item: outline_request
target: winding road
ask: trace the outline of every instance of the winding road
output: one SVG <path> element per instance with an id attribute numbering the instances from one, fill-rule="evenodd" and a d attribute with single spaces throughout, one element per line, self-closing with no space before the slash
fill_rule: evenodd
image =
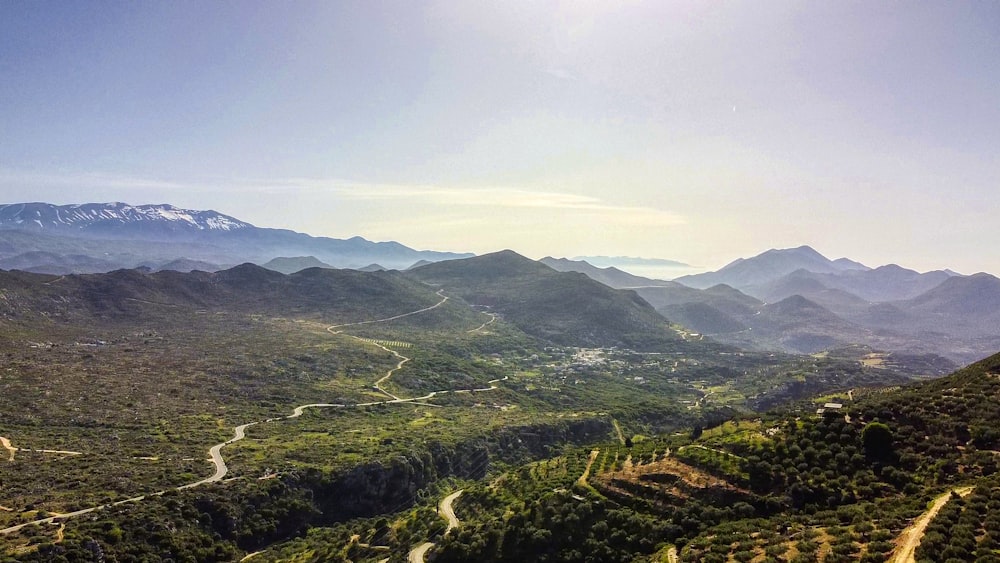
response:
<path id="1" fill-rule="evenodd" d="M 337 330 L 345 327 L 387 322 L 430 311 L 441 306 L 449 300 L 449 297 L 442 295 L 444 289 L 437 291 L 437 295 L 443 299 L 434 305 L 418 310 L 386 318 L 359 322 L 328 326 L 327 331 L 335 335 L 343 333 L 343 330 Z M 400 354 L 396 351 L 376 342 L 369 341 L 356 336 L 351 337 L 372 344 L 393 355 L 400 360 L 396 367 L 388 371 L 388 373 L 373 384 L 373 388 L 394 400 L 400 400 L 400 398 L 386 390 L 381 385 L 387 380 L 406 363 L 412 359 Z"/>
<path id="2" fill-rule="evenodd" d="M 443 498 L 439 504 L 438 509 L 439 514 L 445 517 L 448 523 L 445 533 L 445 536 L 452 530 L 460 526 L 460 522 L 455 515 L 453 510 L 452 503 L 464 492 L 461 489 Z M 437 544 L 428 541 L 418 545 L 411 550 L 408 555 L 408 563 L 424 563 L 426 553 Z"/>
<path id="3" fill-rule="evenodd" d="M 408 553 L 408 563 L 423 563 L 426 553 L 436 545 L 430 542 L 426 542 L 419 545 Z"/>
<path id="4" fill-rule="evenodd" d="M 386 347 L 376 343 L 376 345 L 397 356 L 401 361 L 375 384 L 390 400 L 351 404 L 314 403 L 295 407 L 290 415 L 243 424 L 235 427 L 233 437 L 221 443 L 211 446 L 208 452 L 211 462 L 216 466 L 213 476 L 188 484 L 182 485 L 169 490 L 185 490 L 221 481 L 228 475 L 228 468 L 222 455 L 222 449 L 226 446 L 245 439 L 247 428 L 259 424 L 276 422 L 300 417 L 307 408 L 334 408 L 363 407 L 386 404 L 414 403 L 428 400 L 440 395 L 453 392 L 484 392 L 498 389 L 496 384 L 508 377 L 488 381 L 489 387 L 466 390 L 445 390 L 431 392 L 423 396 L 405 399 L 394 396 L 378 386 L 402 367 L 409 359 Z M 143 495 L 63 514 L 56 515 L 0 529 L 0 535 L 8 535 L 31 525 L 47 524 L 87 514 L 110 507 L 142 501 L 149 496 L 159 496 L 167 491 L 160 491 L 149 495 Z M 343 331 L 333 332 L 336 328 L 386 322 L 433 310 L 445 303 L 449 298 L 440 294 L 443 290 L 437 293 L 443 299 L 435 305 L 415 311 L 386 318 L 331 326 L 326 329 L 332 334 L 339 334 Z M 451 508 L 451 504 L 463 491 L 458 491 L 443 500 L 438 509 L 448 518 L 449 531 L 459 524 Z M 0 437 L 0 444 L 9 451 L 9 459 L 13 460 L 14 454 L 18 449 L 13 447 L 7 438 Z M 418 550 L 422 548 L 418 561 L 423 561 L 423 555 L 434 544 L 423 544 L 410 553 L 411 561 Z M 76 455 L 80 452 L 56 452 Z"/>
<path id="5" fill-rule="evenodd" d="M 482 313 L 490 316 L 489 320 L 478 327 L 467 332 L 471 333 L 475 333 L 483 331 L 486 327 L 493 324 L 497 319 L 497 314 L 489 312 L 484 312 Z"/>
<path id="6" fill-rule="evenodd" d="M 448 523 L 445 533 L 446 535 L 453 529 L 459 527 L 460 523 L 453 510 L 453 503 L 463 492 L 463 490 L 459 490 L 444 498 L 439 505 L 439 513 L 441 514 L 447 519 Z"/>
<path id="7" fill-rule="evenodd" d="M 434 305 L 418 310 L 386 318 L 335 325 L 328 327 L 327 330 L 332 332 L 332 330 L 351 326 L 356 326 L 379 323 L 387 322 L 426 312 L 430 311 L 439 307 L 449 300 L 449 297 L 442 295 L 443 289 L 435 293 L 443 299 Z M 332 334 L 338 334 L 343 331 L 337 331 Z"/>

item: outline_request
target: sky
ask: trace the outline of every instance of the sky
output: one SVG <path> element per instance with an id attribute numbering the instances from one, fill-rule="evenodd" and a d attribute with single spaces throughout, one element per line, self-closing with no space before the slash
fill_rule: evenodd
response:
<path id="1" fill-rule="evenodd" d="M 483 253 L 508 248 L 531 257 L 601 255 L 673 259 L 708 269 L 767 250 L 808 244 L 831 258 L 846 256 L 873 266 L 894 262 L 914 269 L 1000 272 L 1000 227 L 992 213 L 1000 207 L 1000 4 L 989 2 L 688 2 L 352 1 L 84 2 L 0 2 L 0 203 L 43 201 L 61 204 L 92 202 L 167 203 L 192 209 L 214 209 L 262 227 L 289 228 L 314 235 L 396 240 L 415 248 Z"/>

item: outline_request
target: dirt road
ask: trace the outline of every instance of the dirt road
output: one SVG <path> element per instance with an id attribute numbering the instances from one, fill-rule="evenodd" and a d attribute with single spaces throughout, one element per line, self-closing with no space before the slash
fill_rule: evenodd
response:
<path id="1" fill-rule="evenodd" d="M 907 528 L 903 531 L 897 539 L 897 548 L 890 563 L 915 563 L 914 553 L 921 540 L 928 525 L 942 508 L 947 504 L 951 497 L 951 493 L 954 492 L 963 497 L 971 493 L 974 487 L 960 487 L 948 492 L 936 498 L 928 510 L 920 516 Z"/>
<path id="2" fill-rule="evenodd" d="M 14 448 L 8 438 L 0 436 L 0 445 L 9 452 L 8 461 L 14 462 L 15 458 L 15 454 L 18 448 Z"/>
<path id="3" fill-rule="evenodd" d="M 408 563 L 424 563 L 425 554 L 436 544 L 430 542 L 426 542 L 419 545 L 409 552 L 408 559 Z"/>
<path id="4" fill-rule="evenodd" d="M 373 406 L 371 405 L 417 403 L 430 399 L 437 395 L 455 392 L 483 392 L 497 389 L 496 383 L 508 379 L 506 378 L 491 380 L 488 387 L 462 390 L 445 390 L 432 392 L 420 397 L 403 399 L 386 392 L 393 399 L 351 405 L 343 404 L 315 403 L 294 407 L 292 414 L 244 424 L 234 427 L 234 436 L 227 441 L 211 446 L 208 453 L 211 461 L 215 466 L 215 471 L 212 476 L 198 481 L 177 487 L 171 490 L 183 490 L 221 481 L 225 478 L 229 471 L 222 454 L 222 449 L 226 446 L 245 439 L 247 428 L 255 425 L 300 417 L 307 408 L 340 408 Z M 167 491 L 160 491 L 155 493 L 129 498 L 119 501 L 20 524 L 0 530 L 0 535 L 7 535 L 18 531 L 32 524 L 41 525 L 64 520 L 110 507 L 144 500 L 149 496 L 159 496 Z M 443 296 L 442 300 L 433 306 L 388 318 L 328 327 L 328 331 L 335 335 L 334 328 L 390 321 L 435 309 L 447 301 L 449 297 Z M 458 491 L 443 500 L 439 508 L 448 520 L 448 531 L 459 525 L 450 505 L 463 491 Z M 410 561 L 423 561 L 424 554 L 434 545 L 428 542 L 419 546 L 410 553 Z M 13 447 L 9 439 L 0 436 L 0 445 L 9 452 L 9 460 L 13 461 L 14 455 L 18 448 Z M 386 348 L 386 350 L 395 354 L 402 360 L 394 369 L 389 371 L 379 382 L 383 382 L 410 359 Z M 50 450 L 34 450 L 34 451 L 72 455 L 82 455 L 81 452 Z"/>
<path id="5" fill-rule="evenodd" d="M 452 504 L 463 492 L 463 490 L 459 490 L 444 498 L 439 505 L 439 513 L 441 514 L 447 519 L 448 523 L 445 534 L 449 533 L 453 529 L 459 527 L 460 523 L 453 510 Z"/>
<path id="6" fill-rule="evenodd" d="M 601 451 L 596 449 L 591 451 L 586 467 L 583 473 L 578 480 L 577 483 L 585 487 L 589 487 L 588 480 L 591 469 L 600 452 Z"/>

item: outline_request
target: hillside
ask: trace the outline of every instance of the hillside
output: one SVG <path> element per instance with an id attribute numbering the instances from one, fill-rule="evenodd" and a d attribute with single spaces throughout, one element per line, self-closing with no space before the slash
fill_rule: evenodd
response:
<path id="1" fill-rule="evenodd" d="M 797 270 L 757 290 L 763 300 L 774 303 L 797 295 L 808 299 L 841 316 L 849 317 L 860 313 L 870 306 L 871 302 L 845 290 L 825 285 L 818 275 L 806 270 Z"/>
<path id="2" fill-rule="evenodd" d="M 526 258 L 508 250 L 473 258 L 434 263 L 411 270 L 406 274 L 424 282 L 457 294 L 473 305 L 488 307 L 528 334 L 559 344 L 585 346 L 604 346 L 627 345 L 641 348 L 677 343 L 678 336 L 667 327 L 667 321 L 633 291 L 612 289 L 580 273 L 558 272 L 543 264 Z"/>
<path id="3" fill-rule="evenodd" d="M 740 318 L 755 315 L 765 303 L 733 288 L 722 284 L 704 290 L 700 290 L 677 284 L 666 286 L 637 288 L 636 292 L 659 311 L 669 307 L 697 303 L 707 305 L 733 317 Z"/>
<path id="4" fill-rule="evenodd" d="M 892 264 L 869 270 L 854 270 L 832 274 L 824 274 L 801 269 L 766 284 L 749 289 L 753 293 L 771 299 L 779 299 L 790 296 L 796 292 L 794 285 L 809 282 L 813 284 L 813 291 L 824 289 L 837 290 L 850 295 L 859 301 L 876 302 L 884 302 L 911 299 L 938 286 L 954 275 L 941 270 L 921 273 Z"/>
<path id="5" fill-rule="evenodd" d="M 250 263 L 214 273 L 199 271 L 186 273 L 170 270 L 146 273 L 136 270 L 120 270 L 105 274 L 68 275 L 56 277 L 15 272 L 0 272 L 0 284 L 4 289 L 5 300 L 0 304 L 0 314 L 4 319 L 29 322 L 31 317 L 41 315 L 72 320 L 96 317 L 108 322 L 142 318 L 153 307 L 191 310 L 215 308 L 231 312 L 256 313 L 335 319 L 342 316 L 370 318 L 396 311 L 424 307 L 435 303 L 441 299 L 425 286 L 404 277 L 396 272 L 366 272 L 312 268 L 288 276 Z M 470 325 L 476 316 L 470 310 L 467 314 Z"/>
<path id="6" fill-rule="evenodd" d="M 306 541 L 307 549 L 334 559 L 405 558 L 414 545 L 437 539 L 435 501 L 444 486 L 486 486 L 507 471 L 543 459 L 544 490 L 574 487 L 584 468 L 544 461 L 590 444 L 631 440 L 662 448 L 657 436 L 688 436 L 690 431 L 766 405 L 781 405 L 812 393 L 908 381 L 901 373 L 848 356 L 801 357 L 734 350 L 685 333 L 683 341 L 635 292 L 611 289 L 581 274 L 559 272 L 509 251 L 475 258 L 429 264 L 408 272 L 367 272 L 311 268 L 287 276 L 249 263 L 217 272 L 134 271 L 62 276 L 0 271 L 0 349 L 8 369 L 0 379 L 0 475 L 4 509 L 0 509 L 0 552 L 21 561 L 92 561 L 95 548 L 108 560 L 234 561 L 261 550 L 260 560 L 282 559 L 283 542 Z M 615 457 L 592 467 L 595 478 L 610 475 Z M 685 461 L 665 464 L 653 476 L 696 466 Z M 718 286 L 705 293 L 740 301 L 733 289 Z M 698 493 L 702 474 L 696 473 L 684 490 Z M 496 483 L 501 491 L 519 482 L 510 476 Z M 458 519 L 470 518 L 457 500 Z M 699 511 L 713 505 L 698 499 Z"/>
<path id="7" fill-rule="evenodd" d="M 829 260 L 807 246 L 791 249 L 771 250 L 751 258 L 737 260 L 718 271 L 677 279 L 691 287 L 682 290 L 675 287 L 638 289 L 641 295 L 664 315 L 696 331 L 712 334 L 714 339 L 737 346 L 762 350 L 771 349 L 798 353 L 854 344 L 910 355 L 935 354 L 961 364 L 977 360 L 1000 347 L 996 329 L 1000 324 L 996 304 L 1000 302 L 999 280 L 987 274 L 963 277 L 945 269 L 922 273 L 892 264 L 871 269 L 848 259 Z M 766 307 L 748 301 L 750 295 L 772 305 L 801 297 L 823 310 L 812 308 Z M 716 282 L 730 283 L 728 298 L 708 295 L 700 288 Z"/>
<path id="8" fill-rule="evenodd" d="M 578 549 L 582 545 L 605 560 L 706 562 L 765 561 L 881 562 L 906 560 L 906 549 L 920 561 L 996 561 L 996 535 L 1000 533 L 1000 486 L 995 455 L 1000 439 L 992 424 L 1000 397 L 1000 358 L 999 354 L 939 380 L 905 388 L 893 388 L 841 394 L 836 400 L 845 404 L 815 411 L 810 404 L 789 412 L 719 421 L 689 436 L 597 444 L 506 473 L 488 485 L 478 485 L 465 492 L 464 530 L 445 539 L 436 561 L 591 560 Z"/>

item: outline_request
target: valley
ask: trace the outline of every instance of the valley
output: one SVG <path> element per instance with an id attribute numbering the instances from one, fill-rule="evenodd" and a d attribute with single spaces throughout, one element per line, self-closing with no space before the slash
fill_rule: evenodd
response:
<path id="1" fill-rule="evenodd" d="M 247 265 L 213 274 L 131 273 L 55 276 L 7 272 L 3 293 L 6 373 L 0 375 L 0 430 L 9 459 L 0 464 L 0 548 L 13 560 L 93 560 L 94 553 L 121 561 L 163 556 L 201 561 L 258 560 L 502 560 L 537 556 L 518 519 L 493 522 L 498 515 L 535 511 L 533 526 L 548 530 L 551 510 L 579 509 L 636 539 L 621 544 L 599 535 L 588 540 L 602 559 L 656 557 L 702 560 L 701 550 L 683 545 L 746 516 L 779 519 L 797 514 L 831 489 L 797 492 L 754 463 L 776 468 L 787 450 L 771 450 L 790 432 L 786 416 L 813 417 L 812 396 L 849 405 L 840 421 L 850 472 L 823 478 L 864 484 L 849 496 L 838 495 L 831 506 L 890 501 L 887 510 L 909 515 L 906 502 L 920 487 L 897 499 L 899 477 L 863 471 L 858 428 L 875 418 L 860 405 L 896 394 L 931 366 L 862 348 L 833 350 L 809 356 L 740 350 L 716 342 L 666 321 L 632 292 L 612 289 L 577 274 L 556 272 L 508 251 L 451 263 L 431 264 L 407 273 L 312 269 L 286 275 Z M 886 521 L 885 533 L 900 533 L 903 520 Z"/>
<path id="2" fill-rule="evenodd" d="M 1000 2 L 397 1 L 7 1 L 0 10 L 0 563 L 1000 563 L 1000 257 L 992 211 L 1000 208 Z"/>

